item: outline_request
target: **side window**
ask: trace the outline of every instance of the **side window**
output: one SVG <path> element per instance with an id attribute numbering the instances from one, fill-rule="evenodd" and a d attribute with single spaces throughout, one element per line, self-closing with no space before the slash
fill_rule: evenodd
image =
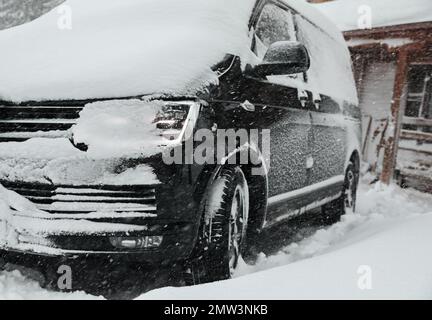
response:
<path id="1" fill-rule="evenodd" d="M 295 41 L 296 39 L 293 17 L 290 11 L 281 8 L 273 4 L 267 4 L 263 9 L 257 24 L 255 34 L 255 54 L 262 59 L 267 51 L 268 47 L 275 42 L 282 41 Z"/>
<path id="2" fill-rule="evenodd" d="M 351 58 L 347 47 L 342 37 L 338 40 L 325 31 L 319 28 L 301 15 L 296 15 L 295 19 L 298 32 L 298 39 L 307 49 L 310 56 L 311 64 L 310 68 L 307 72 L 307 82 L 308 86 L 316 98 L 320 95 L 326 95 L 336 99 L 346 100 L 356 105 L 357 95 L 352 69 Z"/>

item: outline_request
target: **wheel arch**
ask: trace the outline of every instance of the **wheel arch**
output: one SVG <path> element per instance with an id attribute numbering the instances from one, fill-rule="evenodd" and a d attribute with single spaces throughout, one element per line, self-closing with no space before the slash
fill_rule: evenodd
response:
<path id="1" fill-rule="evenodd" d="M 267 210 L 268 188 L 268 184 L 267 175 L 257 175 L 253 174 L 254 166 L 248 165 L 243 165 L 239 167 L 241 168 L 245 176 L 248 185 L 250 197 L 249 198 L 249 212 L 248 231 L 251 235 L 255 235 L 259 233 L 263 226 L 265 221 Z"/>
<path id="2" fill-rule="evenodd" d="M 209 165 L 204 168 L 198 180 L 198 187 L 195 193 L 197 200 L 203 201 L 206 193 L 210 191 L 212 183 L 217 179 L 224 167 L 233 166 L 229 164 L 231 159 L 236 158 L 232 163 L 239 163 L 239 155 L 245 152 L 254 154 L 255 159 L 258 159 L 257 164 L 247 163 L 249 164 L 240 164 L 238 165 L 244 173 L 249 189 L 251 195 L 253 195 L 249 200 L 249 209 L 252 228 L 259 230 L 264 223 L 267 209 L 268 187 L 268 174 L 264 159 L 262 154 L 254 148 L 247 146 L 243 146 L 228 155 L 221 164 L 213 165 Z"/>
<path id="3" fill-rule="evenodd" d="M 350 163 L 351 161 L 354 165 L 357 176 L 361 175 L 360 174 L 360 152 L 359 154 L 358 150 L 354 150 L 351 154 L 349 161 Z"/>
<path id="4" fill-rule="evenodd" d="M 259 150 L 249 145 L 245 145 L 238 148 L 227 157 L 224 164 L 229 163 L 230 158 L 235 158 L 239 161 L 239 155 L 246 152 L 252 155 L 257 160 L 256 164 L 251 163 L 239 165 L 245 176 L 248 185 L 250 197 L 249 198 L 249 211 L 248 232 L 250 236 L 255 236 L 260 232 L 265 222 L 267 211 L 268 189 L 268 171 L 264 157 Z"/>

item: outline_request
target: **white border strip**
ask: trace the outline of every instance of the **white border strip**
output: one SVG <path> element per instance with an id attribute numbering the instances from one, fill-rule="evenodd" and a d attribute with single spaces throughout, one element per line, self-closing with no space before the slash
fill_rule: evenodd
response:
<path id="1" fill-rule="evenodd" d="M 296 190 L 274 196 L 268 199 L 268 206 L 282 202 L 284 202 L 290 199 L 295 198 L 304 194 L 311 193 L 320 189 L 339 183 L 343 183 L 345 178 L 342 174 L 338 176 L 335 176 L 329 179 L 309 186 Z"/>

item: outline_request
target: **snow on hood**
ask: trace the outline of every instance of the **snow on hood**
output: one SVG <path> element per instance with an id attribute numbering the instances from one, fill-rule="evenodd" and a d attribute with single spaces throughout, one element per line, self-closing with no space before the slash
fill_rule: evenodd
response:
<path id="1" fill-rule="evenodd" d="M 379 0 L 345 0 L 343 1 L 333 1 L 326 3 L 314 5 L 336 24 L 343 31 L 359 29 L 358 22 L 361 15 L 359 11 L 362 6 L 367 6 L 371 8 L 372 20 L 372 28 L 396 25 L 432 21 L 432 0 Z"/>
<path id="2" fill-rule="evenodd" d="M 57 26 L 65 10 L 56 9 L 29 23 L 0 32 L 0 100 L 21 101 L 34 100 L 88 99 L 97 98 L 134 96 L 149 93 L 173 92 L 182 93 L 201 88 L 208 83 L 217 81 L 216 75 L 211 71 L 211 67 L 222 60 L 227 53 L 242 56 L 250 52 L 250 41 L 248 35 L 248 23 L 255 1 L 251 0 L 114 0 L 68 0 L 61 6 L 69 6 L 71 14 L 72 29 L 61 29 Z"/>
<path id="3" fill-rule="evenodd" d="M 103 101 L 87 104 L 80 114 L 76 124 L 71 129 L 75 143 L 82 143 L 88 146 L 87 155 L 93 158 L 111 158 L 114 156 L 122 157 L 123 156 L 131 157 L 135 156 L 142 157 L 147 157 L 161 152 L 166 145 L 170 142 L 161 136 L 158 131 L 154 122 L 157 114 L 161 109 L 163 105 L 163 101 L 156 101 L 148 102 L 135 99 L 128 100 L 113 100 Z"/>

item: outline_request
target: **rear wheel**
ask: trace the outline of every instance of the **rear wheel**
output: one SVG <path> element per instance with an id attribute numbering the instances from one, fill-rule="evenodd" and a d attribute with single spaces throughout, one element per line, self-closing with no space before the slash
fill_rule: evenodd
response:
<path id="1" fill-rule="evenodd" d="M 3 271 L 5 267 L 6 263 L 6 262 L 0 255 L 0 271 Z"/>
<path id="2" fill-rule="evenodd" d="M 359 177 L 358 171 L 355 166 L 351 161 L 347 168 L 344 181 L 344 184 L 341 196 L 337 199 L 327 204 L 322 207 L 322 215 L 323 223 L 328 224 L 332 224 L 340 221 L 341 217 L 347 213 L 355 211 L 357 189 Z"/>
<path id="3" fill-rule="evenodd" d="M 213 184 L 205 198 L 203 206 L 203 217 L 194 256 L 192 260 L 189 264 L 189 272 L 190 278 L 188 282 L 195 284 L 221 280 L 230 278 L 234 274 L 238 267 L 246 246 L 246 234 L 249 211 L 249 192 L 247 182 L 242 170 L 238 167 L 232 168 L 224 168 Z"/>

